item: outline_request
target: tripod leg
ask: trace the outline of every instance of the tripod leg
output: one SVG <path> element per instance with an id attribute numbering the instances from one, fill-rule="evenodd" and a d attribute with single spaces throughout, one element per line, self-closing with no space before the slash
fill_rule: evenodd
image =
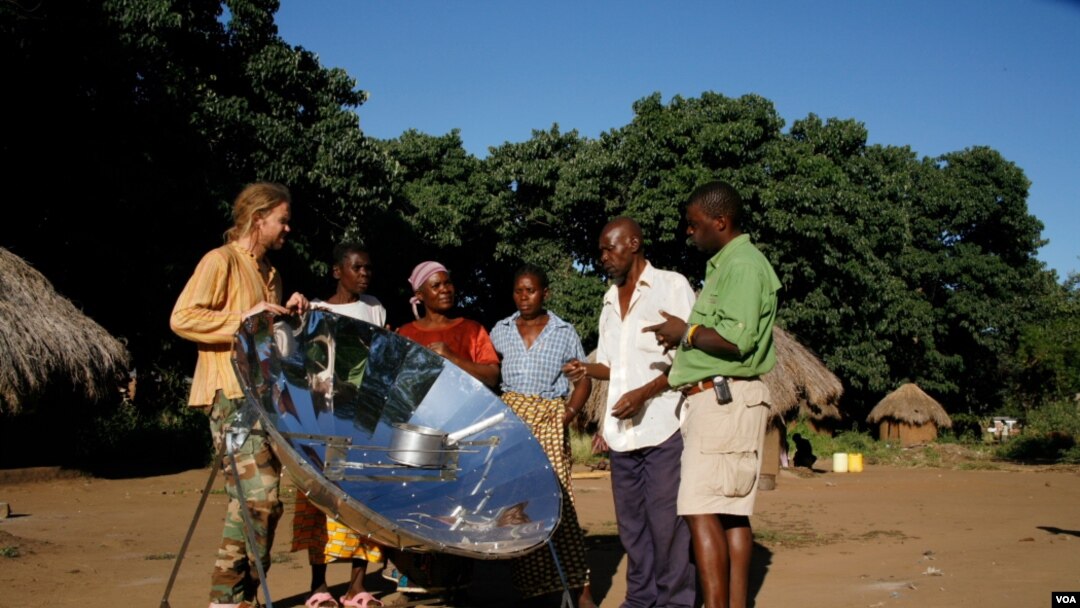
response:
<path id="1" fill-rule="evenodd" d="M 212 489 L 223 453 L 219 450 L 213 460 L 213 465 L 205 487 L 199 501 L 189 528 L 184 538 L 180 549 L 174 562 L 174 566 L 160 604 L 160 608 L 171 608 L 168 599 L 172 589 L 185 554 L 208 497 Z"/>
<path id="2" fill-rule="evenodd" d="M 573 599 L 572 599 L 566 576 L 556 553 L 552 539 L 548 539 L 547 543 L 564 589 L 561 601 L 561 608 L 573 608 Z"/>
<path id="3" fill-rule="evenodd" d="M 239 509 L 244 521 L 244 534 L 249 552 L 253 555 L 258 575 L 260 579 L 267 608 L 273 608 L 272 601 L 263 563 L 258 551 L 254 550 L 256 546 L 254 526 L 250 512 L 243 498 L 242 492 L 238 492 L 241 503 Z M 233 450 L 233 441 L 230 439 L 225 442 L 228 447 L 230 465 L 239 491 L 240 481 L 240 476 L 235 454 Z"/>

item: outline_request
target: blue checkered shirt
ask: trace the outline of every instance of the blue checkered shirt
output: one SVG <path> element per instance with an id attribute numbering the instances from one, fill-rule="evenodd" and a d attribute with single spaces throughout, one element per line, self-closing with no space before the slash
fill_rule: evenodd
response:
<path id="1" fill-rule="evenodd" d="M 548 310 L 549 320 L 531 347 L 527 349 L 515 323 L 521 313 L 515 313 L 511 316 L 496 323 L 491 332 L 491 338 L 496 350 L 502 358 L 501 368 L 503 392 L 515 392 L 527 395 L 537 395 L 548 399 L 564 397 L 570 392 L 570 383 L 561 371 L 562 366 L 572 359 L 586 360 L 586 356 L 579 337 L 574 327 Z"/>

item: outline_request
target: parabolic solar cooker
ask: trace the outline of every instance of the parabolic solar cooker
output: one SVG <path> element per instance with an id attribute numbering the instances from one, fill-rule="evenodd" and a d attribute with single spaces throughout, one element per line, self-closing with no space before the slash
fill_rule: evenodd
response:
<path id="1" fill-rule="evenodd" d="M 450 553 L 474 558 L 499 559 L 524 555 L 547 541 L 561 518 L 561 489 L 550 462 L 526 424 L 480 381 L 428 349 L 383 328 L 325 311 L 313 310 L 291 322 L 260 315 L 248 319 L 236 336 L 233 361 L 248 401 L 240 423 L 259 420 L 285 470 L 314 506 L 379 544 L 410 551 Z"/>

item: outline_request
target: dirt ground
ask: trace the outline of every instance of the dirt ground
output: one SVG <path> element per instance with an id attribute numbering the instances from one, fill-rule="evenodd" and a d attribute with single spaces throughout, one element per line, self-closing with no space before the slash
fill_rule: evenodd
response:
<path id="1" fill-rule="evenodd" d="M 1049 605 L 1051 591 L 1080 591 L 1080 471 L 1075 467 L 1029 467 L 989 464 L 963 468 L 911 468 L 868 465 L 863 473 L 832 473 L 822 459 L 816 472 L 782 471 L 775 490 L 760 493 L 753 523 L 757 537 L 752 576 L 753 605 L 805 607 L 978 606 L 983 608 Z M 51 470 L 0 470 L 0 501 L 10 504 L 12 516 L 0 520 L 0 608 L 87 608 L 161 606 L 166 584 L 209 472 L 196 470 L 166 476 L 116 480 L 59 475 Z M 616 607 L 623 601 L 625 561 L 615 534 L 609 479 L 596 475 L 575 481 L 581 522 L 588 528 L 594 592 L 602 607 Z M 213 491 L 168 600 L 171 607 L 205 607 L 209 571 L 225 508 L 224 494 Z M 292 504 L 288 504 L 275 546 L 269 581 L 274 606 L 303 606 L 309 579 L 304 554 L 288 554 Z M 507 562 L 478 562 L 467 603 L 471 606 L 512 606 L 520 603 L 507 583 Z M 329 575 L 335 593 L 343 592 L 348 566 L 331 564 Z M 383 590 L 380 577 L 372 572 L 368 581 Z M 384 599 L 402 602 L 410 599 L 396 594 Z"/>

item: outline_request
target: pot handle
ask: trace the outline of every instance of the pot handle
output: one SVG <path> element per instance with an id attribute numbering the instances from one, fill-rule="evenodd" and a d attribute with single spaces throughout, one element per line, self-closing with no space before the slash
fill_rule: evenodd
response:
<path id="1" fill-rule="evenodd" d="M 453 445 L 464 438 L 480 432 L 501 422 L 505 417 L 505 412 L 502 412 L 459 430 L 448 434 L 446 440 L 447 445 Z"/>

